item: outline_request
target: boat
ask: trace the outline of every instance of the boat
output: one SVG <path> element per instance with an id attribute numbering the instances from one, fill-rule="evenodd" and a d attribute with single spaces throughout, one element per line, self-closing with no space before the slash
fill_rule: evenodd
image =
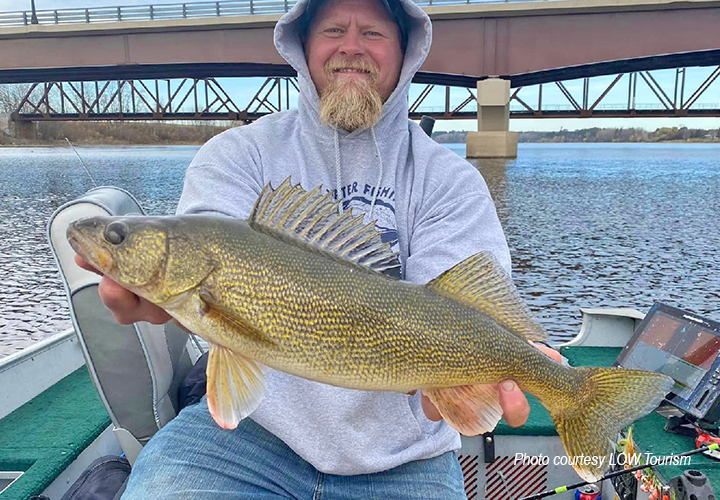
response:
<path id="1" fill-rule="evenodd" d="M 0 361 L 0 475 L 0 500 L 26 500 L 36 494 L 59 500 L 95 459 L 124 455 L 131 464 L 152 435 L 177 414 L 177 386 L 207 346 L 202 341 L 170 324 L 163 326 L 144 324 L 118 325 L 97 297 L 98 276 L 75 266 L 72 251 L 64 235 L 69 222 L 84 216 L 145 214 L 131 194 L 115 187 L 100 187 L 60 207 L 49 221 L 48 236 L 71 304 L 73 327 Z M 561 461 L 566 456 L 548 412 L 530 396 L 531 412 L 527 424 L 516 429 L 501 423 L 492 434 L 463 439 L 458 457 L 465 479 L 467 499 L 512 500 L 580 481 L 570 465 Z M 577 337 L 559 347 L 562 354 L 574 365 L 610 366 L 646 316 L 635 309 L 581 309 L 582 325 Z M 694 447 L 691 437 L 658 438 L 664 419 L 654 413 L 634 424 L 639 449 L 683 451 Z M 637 484 L 624 487 L 618 481 L 603 481 L 596 492 L 605 497 L 629 500 L 644 498 Z M 720 485 L 720 463 L 702 456 L 691 466 L 703 470 L 713 484 Z M 666 470 L 661 467 L 653 469 L 665 484 L 691 467 Z M 568 500 L 576 494 L 571 490 L 556 494 L 559 500 Z"/>

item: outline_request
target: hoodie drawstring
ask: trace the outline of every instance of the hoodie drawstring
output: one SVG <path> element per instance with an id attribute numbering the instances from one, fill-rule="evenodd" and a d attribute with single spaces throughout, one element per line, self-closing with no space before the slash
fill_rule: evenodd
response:
<path id="1" fill-rule="evenodd" d="M 339 137 L 337 129 L 335 127 L 334 132 L 335 163 L 336 185 L 336 196 L 339 201 L 339 210 L 341 215 L 343 212 L 343 201 L 341 197 L 341 188 L 342 184 L 341 177 L 340 154 L 339 141 Z"/>
<path id="2" fill-rule="evenodd" d="M 336 184 L 336 198 L 340 201 L 339 206 L 340 213 L 343 214 L 343 205 L 341 197 L 342 180 L 341 175 L 339 136 L 337 129 L 334 129 L 335 168 Z M 376 136 L 374 126 L 370 129 L 379 164 L 379 172 L 375 188 L 373 191 L 373 196 L 369 213 L 369 217 L 372 221 L 372 217 L 383 177 L 383 165 L 382 158 L 378 142 Z"/>
<path id="3" fill-rule="evenodd" d="M 382 158 L 378 142 L 376 138 L 374 124 L 371 128 L 371 133 L 375 147 L 377 152 L 379 164 L 379 173 L 376 185 L 374 190 L 373 197 L 370 209 L 369 215 L 371 220 L 373 215 L 374 207 L 376 203 L 382 180 L 383 172 L 383 165 Z"/>

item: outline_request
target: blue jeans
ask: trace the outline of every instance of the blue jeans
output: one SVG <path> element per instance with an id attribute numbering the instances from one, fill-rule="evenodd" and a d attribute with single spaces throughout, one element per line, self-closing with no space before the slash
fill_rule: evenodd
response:
<path id="1" fill-rule="evenodd" d="M 122 500 L 228 500 L 232 499 L 365 500 L 458 500 L 466 498 L 462 473 L 455 452 L 450 452 L 435 458 L 408 463 L 387 471 L 372 474 L 344 476 L 321 473 L 295 453 L 280 440 L 248 418 L 234 431 L 224 431 L 212 421 L 204 397 L 201 402 L 184 410 L 148 442 L 135 464 Z"/>

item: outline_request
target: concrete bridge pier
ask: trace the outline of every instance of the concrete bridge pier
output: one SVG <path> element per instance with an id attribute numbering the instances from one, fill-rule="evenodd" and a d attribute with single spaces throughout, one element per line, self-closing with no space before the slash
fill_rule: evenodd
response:
<path id="1" fill-rule="evenodd" d="M 466 158 L 517 158 L 518 136 L 517 132 L 509 132 L 509 119 L 510 81 L 496 78 L 490 78 L 477 82 L 478 124 L 478 132 L 469 132 L 466 139 Z"/>
<path id="2" fill-rule="evenodd" d="M 0 135 L 10 135 L 10 113 L 0 113 Z"/>
<path id="3" fill-rule="evenodd" d="M 37 140 L 37 127 L 35 122 L 19 121 L 13 120 L 11 115 L 8 125 L 9 132 L 12 137 L 25 140 Z"/>

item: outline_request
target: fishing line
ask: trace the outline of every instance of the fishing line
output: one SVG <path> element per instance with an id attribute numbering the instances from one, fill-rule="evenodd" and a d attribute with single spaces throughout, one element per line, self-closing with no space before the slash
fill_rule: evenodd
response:
<path id="1" fill-rule="evenodd" d="M 518 500 L 536 500 L 582 487 L 589 484 L 598 483 L 605 480 L 654 466 L 651 464 L 645 464 L 613 472 L 606 475 L 596 481 L 585 481 L 569 485 L 561 486 L 557 488 L 517 499 Z M 720 444 L 716 443 L 712 443 L 693 450 L 688 451 L 677 455 L 673 455 L 673 457 L 681 457 L 688 456 L 704 452 L 710 450 L 719 450 Z"/>
<path id="2" fill-rule="evenodd" d="M 98 185 L 89 170 L 80 156 L 73 145 L 72 144 L 67 137 L 65 139 L 76 155 L 80 161 L 87 174 L 90 178 L 94 186 L 94 187 L 98 187 Z"/>
<path id="3" fill-rule="evenodd" d="M 93 184 L 97 189 L 98 185 L 87 166 L 84 162 L 79 154 L 76 149 L 67 137 L 65 139 L 69 145 L 80 161 L 83 167 L 87 174 L 90 178 Z M 199 341 L 194 333 L 190 333 L 190 337 L 200 352 L 204 354 L 205 350 Z"/>
<path id="4" fill-rule="evenodd" d="M 501 478 L 505 491 L 507 495 L 507 499 L 510 500 L 512 499 L 512 494 L 506 479 L 505 476 L 501 470 L 498 470 L 497 475 Z M 487 483 L 486 485 L 486 494 L 487 492 Z"/>

